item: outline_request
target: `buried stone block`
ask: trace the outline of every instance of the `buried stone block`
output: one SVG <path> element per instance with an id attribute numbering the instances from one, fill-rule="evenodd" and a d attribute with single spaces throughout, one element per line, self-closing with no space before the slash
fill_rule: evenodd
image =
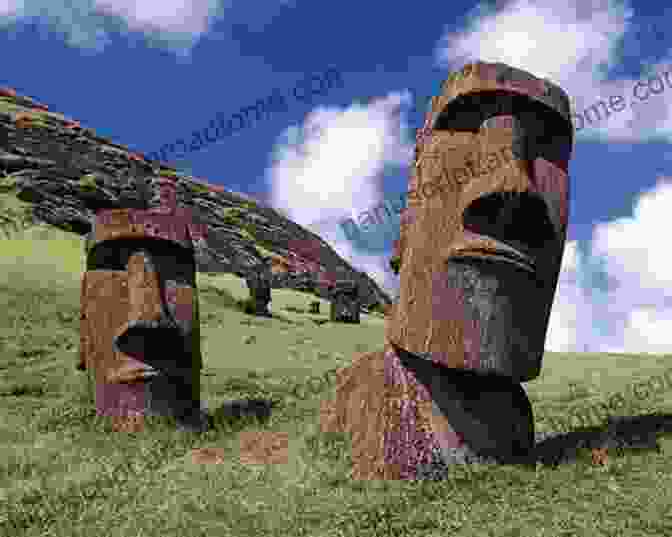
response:
<path id="1" fill-rule="evenodd" d="M 353 281 L 341 280 L 336 282 L 330 288 L 331 301 L 330 320 L 333 322 L 353 323 L 357 324 L 360 323 L 360 311 L 361 305 L 359 295 L 359 288 L 357 282 Z"/>
<path id="2" fill-rule="evenodd" d="M 360 478 L 413 479 L 442 474 L 451 464 L 474 462 L 517 463 L 531 460 L 534 444 L 534 423 L 530 404 L 520 383 L 536 378 L 540 371 L 547 328 L 566 238 L 569 177 L 567 171 L 573 140 L 568 97 L 558 86 L 506 65 L 475 62 L 444 83 L 441 96 L 433 99 L 416 164 L 409 179 L 409 201 L 396 250 L 400 281 L 399 296 L 387 321 L 385 351 L 364 356 L 340 373 L 335 400 L 323 406 L 323 429 L 352 434 L 354 474 Z"/>
<path id="3" fill-rule="evenodd" d="M 247 286 L 250 293 L 249 303 L 251 306 L 251 313 L 257 316 L 272 317 L 268 309 L 268 305 L 271 301 L 271 278 L 272 274 L 270 265 L 263 265 L 262 267 L 249 273 L 245 277 Z"/>
<path id="4" fill-rule="evenodd" d="M 87 371 L 95 385 L 95 403 L 99 414 L 113 417 L 117 421 L 135 416 L 134 422 L 142 422 L 138 417 L 150 414 L 174 417 L 182 426 L 202 428 L 204 422 L 200 407 L 200 373 L 201 365 L 200 332 L 192 232 L 180 218 L 172 219 L 164 206 L 161 211 L 149 210 L 120 209 L 98 212 L 87 244 L 87 267 L 82 283 L 79 369 Z"/>

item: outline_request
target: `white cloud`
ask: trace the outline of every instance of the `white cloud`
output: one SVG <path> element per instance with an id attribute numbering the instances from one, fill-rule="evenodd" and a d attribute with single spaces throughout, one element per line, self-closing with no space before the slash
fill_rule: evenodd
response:
<path id="1" fill-rule="evenodd" d="M 552 310 L 546 340 L 546 348 L 555 352 L 581 350 L 576 348 L 578 344 L 583 344 L 583 332 L 585 328 L 584 322 L 591 312 L 591 304 L 581 284 L 579 271 L 582 264 L 582 257 L 576 241 L 569 241 L 565 246 L 560 275 Z"/>
<path id="2" fill-rule="evenodd" d="M 339 254 L 361 270 L 365 270 L 383 286 L 389 287 L 396 277 L 387 270 L 387 260 L 380 256 L 365 255 L 355 252 L 337 223 L 342 218 L 355 217 L 383 199 L 379 183 L 385 166 L 409 166 L 413 148 L 400 132 L 399 108 L 410 103 L 409 93 L 392 93 L 367 104 L 355 103 L 346 109 L 331 107 L 318 107 L 307 116 L 302 126 L 291 126 L 284 133 L 273 154 L 273 163 L 266 175 L 271 188 L 272 205 L 285 211 L 291 219 L 304 226 L 311 227 L 333 246 Z M 322 228 L 316 222 L 326 223 Z"/>
<path id="3" fill-rule="evenodd" d="M 221 14 L 223 4 L 218 0 L 70 0 L 66 1 L 52 0 L 0 0 L 0 26 L 13 27 L 19 22 L 31 20 L 39 22 L 43 30 L 52 30 L 62 33 L 69 45 L 98 53 L 110 42 L 109 33 L 113 30 L 118 31 L 120 21 L 128 33 L 140 32 L 150 41 L 154 39 L 166 48 L 172 48 L 179 56 L 186 56 L 194 45 L 208 30 L 214 19 Z"/>
<path id="4" fill-rule="evenodd" d="M 6 16 L 14 14 L 22 9 L 24 4 L 23 0 L 0 0 L 0 16 Z"/>
<path id="5" fill-rule="evenodd" d="M 571 0 L 565 3 L 554 0 L 515 0 L 496 12 L 481 5 L 473 11 L 466 30 L 447 30 L 437 46 L 436 55 L 438 64 L 455 69 L 470 61 L 502 62 L 528 71 L 537 76 L 548 78 L 559 85 L 569 94 L 575 113 L 580 114 L 602 100 L 607 104 L 611 96 L 623 96 L 628 106 L 621 111 L 612 111 L 608 117 L 603 111 L 601 120 L 596 119 L 595 112 L 588 111 L 589 119 L 582 128 L 580 120 L 574 120 L 579 139 L 614 140 L 640 142 L 655 139 L 671 140 L 672 134 L 672 87 L 641 102 L 637 102 L 633 92 L 639 79 L 648 80 L 649 76 L 672 69 L 669 59 L 646 67 L 638 78 L 608 77 L 609 72 L 621 63 L 616 48 L 627 29 L 635 27 L 632 18 L 634 13 L 627 4 L 611 0 Z"/>
<path id="6" fill-rule="evenodd" d="M 568 243 L 565 258 L 568 262 L 563 267 L 552 314 L 546 345 L 550 351 L 582 351 L 586 345 L 589 350 L 598 352 L 645 353 L 672 353 L 672 271 L 672 256 L 666 246 L 669 226 L 667 216 L 672 198 L 672 182 L 662 177 L 652 190 L 642 193 L 634 205 L 632 217 L 596 224 L 587 256 L 576 256 L 576 243 Z M 608 277 L 609 285 L 605 291 L 592 287 L 591 273 L 597 266 Z"/>

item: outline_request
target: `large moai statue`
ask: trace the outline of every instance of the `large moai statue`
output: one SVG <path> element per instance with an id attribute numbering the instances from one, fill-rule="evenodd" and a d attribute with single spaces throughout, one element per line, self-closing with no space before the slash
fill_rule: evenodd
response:
<path id="1" fill-rule="evenodd" d="M 351 280 L 336 280 L 330 289 L 331 300 L 330 319 L 333 322 L 360 324 L 360 315 L 361 303 L 359 295 L 359 287 L 358 282 Z"/>
<path id="2" fill-rule="evenodd" d="M 272 276 L 271 261 L 264 262 L 257 268 L 248 273 L 245 278 L 250 294 L 249 300 L 252 305 L 252 313 L 257 316 L 270 317 L 272 316 L 268 309 L 268 305 L 271 301 L 271 284 Z"/>
<path id="3" fill-rule="evenodd" d="M 172 178 L 158 177 L 151 180 L 148 209 L 115 209 L 97 211 L 92 230 L 86 241 L 86 271 L 82 279 L 80 356 L 77 369 L 86 370 L 95 384 L 95 401 L 98 414 L 118 418 L 142 418 L 148 414 L 174 417 L 183 427 L 200 428 L 204 425 L 200 407 L 200 373 L 202 362 L 200 343 L 200 326 L 194 252 L 194 242 L 205 239 L 207 227 L 194 221 L 189 210 L 176 207 L 176 186 Z"/>
<path id="4" fill-rule="evenodd" d="M 351 435 L 355 478 L 418 479 L 444 473 L 455 463 L 484 462 L 514 463 L 531 461 L 534 444 L 534 426 L 531 405 L 520 383 L 536 378 L 540 372 L 546 334 L 564 248 L 568 219 L 568 167 L 573 141 L 569 99 L 559 86 L 500 63 L 476 62 L 453 74 L 443 83 L 441 95 L 433 97 L 424 128 L 419 133 L 410 177 L 407 209 L 394 256 L 399 269 L 400 293 L 386 326 L 386 350 L 365 355 L 339 374 L 335 400 L 323 406 L 323 430 L 347 432 Z"/>

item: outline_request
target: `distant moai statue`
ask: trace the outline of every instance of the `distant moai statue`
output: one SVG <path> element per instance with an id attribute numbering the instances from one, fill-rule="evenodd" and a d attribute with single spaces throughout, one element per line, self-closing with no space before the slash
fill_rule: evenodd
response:
<path id="1" fill-rule="evenodd" d="M 121 429 L 125 418 L 135 421 L 149 414 L 174 417 L 183 427 L 200 428 L 205 425 L 200 409 L 200 372 L 202 365 L 200 342 L 200 325 L 193 242 L 204 240 L 208 227 L 193 221 L 190 211 L 176 207 L 176 185 L 171 177 L 155 177 L 139 197 L 149 208 L 98 210 L 86 244 L 86 271 L 82 278 L 79 370 L 86 370 L 95 385 L 95 403 L 99 414 L 112 417 Z"/>
<path id="2" fill-rule="evenodd" d="M 475 62 L 450 75 L 435 98 L 417 137 L 415 160 L 410 171 L 408 201 L 392 261 L 400 276 L 400 292 L 387 322 L 385 350 L 364 355 L 340 373 L 335 400 L 322 406 L 323 430 L 349 432 L 353 437 L 352 457 L 355 478 L 419 479 L 446 474 L 451 464 L 474 462 L 530 462 L 534 444 L 534 426 L 531 405 L 520 383 L 536 378 L 540 372 L 549 318 L 559 274 L 568 223 L 568 167 L 574 136 L 568 95 L 552 82 L 500 63 Z"/>
<path id="3" fill-rule="evenodd" d="M 268 309 L 268 305 L 271 300 L 271 292 L 272 274 L 271 261 L 268 260 L 249 272 L 245 277 L 246 283 L 250 293 L 250 302 L 252 306 L 252 313 L 257 316 L 272 317 Z"/>
<path id="4" fill-rule="evenodd" d="M 333 322 L 351 323 L 360 324 L 360 315 L 361 303 L 359 293 L 359 285 L 357 281 L 349 280 L 337 280 L 331 288 L 331 299 L 330 320 Z"/>
<path id="5" fill-rule="evenodd" d="M 309 313 L 314 314 L 319 314 L 320 312 L 320 302 L 318 301 L 311 301 L 310 306 Z"/>

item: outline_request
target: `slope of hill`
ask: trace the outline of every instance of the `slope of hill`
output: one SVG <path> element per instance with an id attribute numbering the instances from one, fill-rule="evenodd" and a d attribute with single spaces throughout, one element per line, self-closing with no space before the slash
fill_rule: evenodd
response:
<path id="1" fill-rule="evenodd" d="M 129 191 L 122 186 L 132 161 L 126 148 L 107 155 L 113 146 L 78 128 L 68 133 L 61 116 L 35 111 L 36 117 L 10 124 L 16 109 L 38 108 L 18 98 L 0 104 L 0 134 L 7 137 L 0 163 L 6 174 L 0 181 L 0 392 L 0 536 L 83 536 L 300 535 L 457 535 L 671 535 L 672 472 L 672 374 L 667 356 L 546 353 L 540 378 L 526 385 L 539 433 L 553 437 L 546 447 L 579 446 L 570 459 L 557 466 L 539 463 L 533 468 L 479 465 L 452 468 L 444 482 L 353 482 L 348 438 L 320 432 L 320 402 L 333 396 L 334 372 L 364 353 L 384 346 L 384 319 L 364 313 L 360 326 L 328 323 L 328 301 L 320 300 L 321 314 L 306 313 L 313 296 L 290 289 L 274 289 L 270 318 L 257 318 L 240 312 L 236 301 L 248 295 L 244 280 L 233 274 L 198 273 L 203 351 L 202 398 L 212 417 L 212 429 L 199 435 L 180 431 L 158 419 L 148 419 L 147 430 L 134 434 L 111 434 L 111 424 L 96 416 L 85 374 L 75 370 L 79 341 L 79 295 L 84 256 L 81 234 L 87 231 L 92 204 L 114 204 Z M 182 182 L 184 196 L 194 191 L 192 206 L 202 207 L 224 245 L 200 255 L 235 271 L 253 265 L 262 256 L 256 234 L 235 220 L 253 223 L 267 217 L 259 237 L 276 232 L 284 237 L 306 239 L 305 230 L 228 192 L 214 194 L 189 179 Z M 620 451 L 609 448 L 596 467 L 585 439 L 602 427 L 611 413 L 643 422 L 648 438 L 636 449 Z M 243 439 L 247 433 L 278 434 L 288 438 L 284 462 L 249 465 Z M 219 454 L 216 466 L 196 464 L 193 450 Z M 45 138 L 65 147 L 40 153 L 39 140 Z M 276 237 L 268 237 L 277 255 L 290 255 Z M 75 162 L 57 163 L 59 156 L 75 155 Z M 662 452 L 654 450 L 650 432 L 657 436 Z M 103 155 L 102 163 L 77 143 Z M 239 211 L 217 216 L 222 207 Z M 571 431 L 558 437 L 559 428 Z"/>
<path id="2" fill-rule="evenodd" d="M 80 235 L 88 233 L 95 210 L 136 205 L 141 195 L 136 184 L 158 174 L 177 176 L 176 170 L 162 163 L 147 160 L 141 155 L 98 136 L 94 132 L 26 97 L 18 96 L 11 90 L 0 91 L 0 190 L 32 205 L 34 219 Z M 384 306 L 391 304 L 391 299 L 369 276 L 354 269 L 333 250 L 324 240 L 270 208 L 259 205 L 253 199 L 190 177 L 178 176 L 178 204 L 191 209 L 210 228 L 207 245 L 197 250 L 198 267 L 201 272 L 246 274 L 268 258 L 290 267 L 290 271 L 275 274 L 273 288 L 313 289 L 320 296 L 327 299 L 326 289 L 319 285 L 319 274 L 308 269 L 293 270 L 291 261 L 299 245 L 317 245 L 316 258 L 319 271 L 329 271 L 360 282 L 363 307 Z"/>
<path id="3" fill-rule="evenodd" d="M 645 448 L 618 455 L 609 449 L 609 466 L 593 467 L 588 449 L 583 449 L 567 464 L 530 468 L 477 466 L 453 468 L 451 478 L 437 483 L 357 483 L 349 478 L 351 463 L 347 438 L 320 432 L 320 401 L 333 396 L 333 371 L 350 363 L 361 353 L 382 348 L 385 322 L 377 316 L 362 315 L 362 325 L 325 324 L 327 303 L 322 300 L 319 316 L 301 312 L 314 297 L 291 290 L 275 290 L 271 307 L 273 318 L 257 318 L 238 311 L 234 302 L 248 294 L 243 280 L 235 276 L 199 274 L 203 346 L 202 397 L 213 418 L 213 429 L 201 434 L 180 432 L 160 420 L 150 421 L 145 432 L 111 434 L 110 424 L 96 417 L 85 375 L 75 369 L 79 338 L 79 280 L 82 268 L 81 238 L 50 226 L 35 226 L 3 236 L 0 260 L 0 535 L 17 537 L 47 534 L 72 537 L 99 535 L 121 536 L 262 535 L 427 535 L 430 527 L 457 535 L 498 535 L 508 526 L 517 535 L 557 535 L 568 529 L 553 522 L 559 504 L 573 514 L 572 535 L 622 535 L 669 535 L 672 527 L 668 512 L 672 492 L 669 476 L 672 466 L 670 437 L 659 440 L 664 453 Z M 581 429 L 571 416 L 595 419 L 588 426 L 601 424 L 593 408 L 620 393 L 622 404 L 610 411 L 627 416 L 666 412 L 669 431 L 672 400 L 669 383 L 650 381 L 670 377 L 669 357 L 546 354 L 541 377 L 527 386 L 539 431 L 552 432 L 558 423 Z M 284 463 L 247 464 L 244 438 L 257 433 L 284 435 L 288 439 Z M 194 450 L 207 460 L 219 456 L 217 465 L 196 464 Z M 631 388 L 635 381 L 645 397 L 635 398 Z M 493 497 L 502 507 L 493 510 Z"/>

